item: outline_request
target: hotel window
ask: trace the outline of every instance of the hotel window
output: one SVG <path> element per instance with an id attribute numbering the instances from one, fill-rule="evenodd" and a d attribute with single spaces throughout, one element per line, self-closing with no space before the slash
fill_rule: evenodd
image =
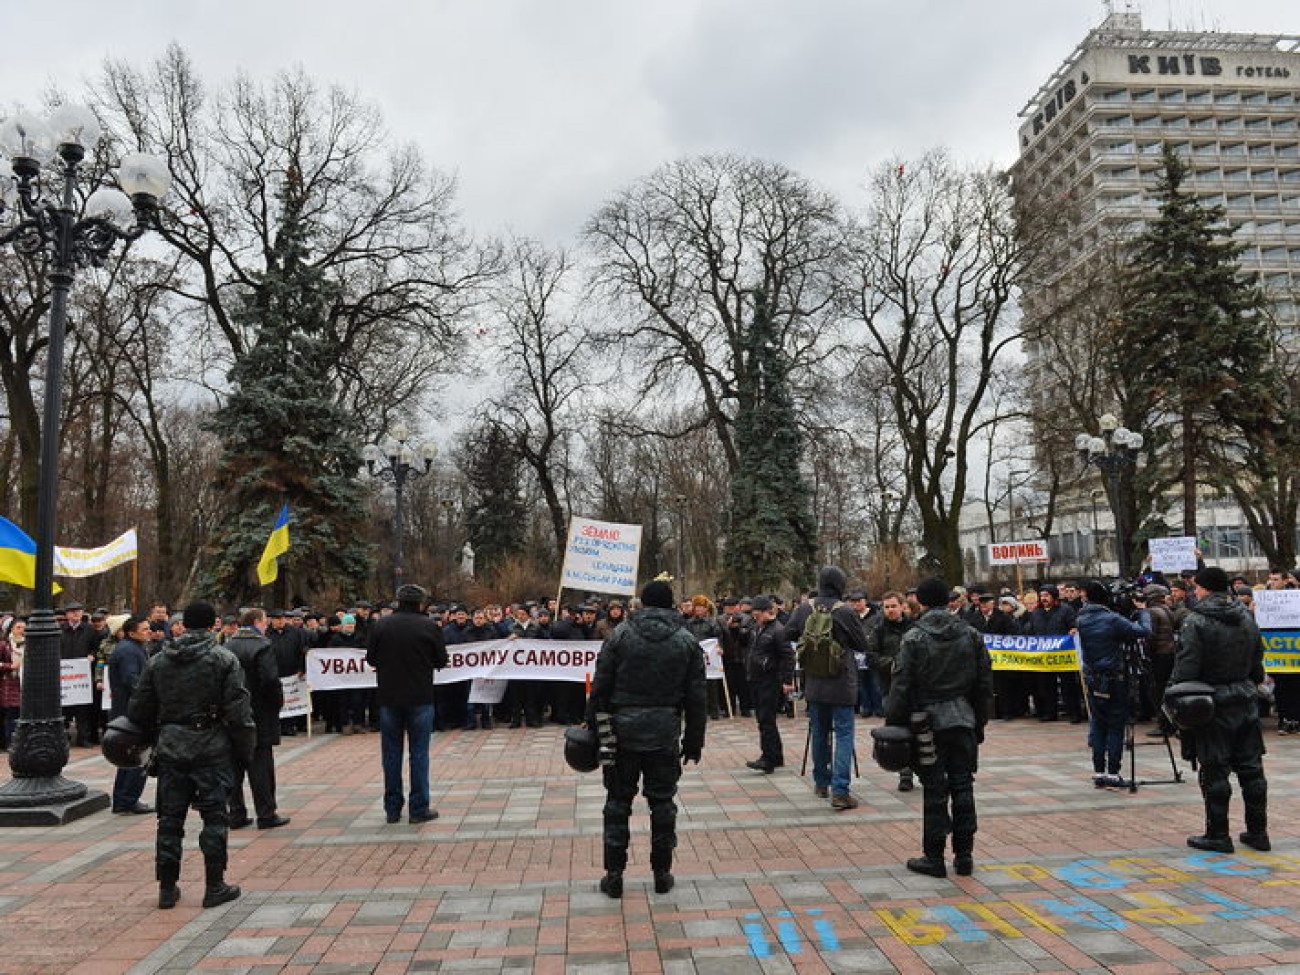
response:
<path id="1" fill-rule="evenodd" d="M 1187 99 L 1188 103 L 1198 104 L 1209 103 L 1211 100 L 1211 92 L 1202 90 L 1200 91 L 1192 91 L 1187 94 Z"/>
<path id="2" fill-rule="evenodd" d="M 1239 93 L 1235 91 L 1220 91 L 1215 93 L 1214 100 L 1216 104 L 1238 104 L 1240 100 Z"/>

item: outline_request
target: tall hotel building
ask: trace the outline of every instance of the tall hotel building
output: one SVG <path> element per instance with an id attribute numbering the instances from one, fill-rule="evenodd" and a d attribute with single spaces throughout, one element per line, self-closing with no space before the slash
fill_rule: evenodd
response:
<path id="1" fill-rule="evenodd" d="M 1130 234 L 1159 210 L 1155 189 L 1165 143 L 1191 167 L 1185 187 L 1206 202 L 1221 204 L 1245 249 L 1242 269 L 1257 272 L 1283 331 L 1300 341 L 1297 293 L 1300 289 L 1300 36 L 1144 30 L 1139 12 L 1114 12 L 1076 48 L 1023 109 L 1018 158 L 1010 172 L 1017 196 L 1068 200 L 1075 217 L 1067 235 L 1053 251 L 1039 281 L 1024 296 L 1024 313 L 1033 327 L 1069 327 L 1052 314 L 1072 294 L 1111 241 Z M 1096 541 L 1112 532 L 1109 510 L 1086 497 L 1062 500 L 1050 543 L 1054 574 L 1115 571 L 1113 556 Z M 1238 569 L 1264 566 L 1235 505 L 1210 498 L 1199 504 L 1201 535 L 1209 541 L 1207 557 Z M 968 565 L 983 575 L 985 539 L 964 532 Z M 1029 380 L 1050 403 L 1050 393 L 1037 368 L 1045 354 L 1027 344 Z"/>

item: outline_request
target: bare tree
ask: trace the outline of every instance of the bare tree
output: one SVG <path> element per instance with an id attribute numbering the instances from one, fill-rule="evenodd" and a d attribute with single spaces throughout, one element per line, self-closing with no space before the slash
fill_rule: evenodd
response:
<path id="1" fill-rule="evenodd" d="M 850 232 L 855 258 L 844 310 L 862 328 L 863 363 L 883 368 L 892 421 L 900 436 L 905 470 L 919 520 L 926 567 L 958 580 L 965 574 L 958 529 L 970 474 L 972 439 L 989 419 L 989 391 L 999 360 L 1019 339 L 1014 303 L 1015 287 L 1034 257 L 1043 232 L 1039 224 L 1016 224 L 1004 179 L 997 172 L 963 172 L 937 151 L 914 163 L 893 162 L 876 170 L 869 183 L 869 212 Z"/>
<path id="2" fill-rule="evenodd" d="M 792 383 L 797 387 L 832 344 L 838 264 L 842 254 L 837 201 L 802 177 L 777 163 L 722 154 L 679 160 L 658 169 L 606 203 L 588 223 L 584 235 L 597 256 L 596 287 L 612 301 L 614 313 L 597 335 L 635 355 L 642 381 L 636 397 L 642 408 L 625 423 L 631 432 L 665 432 L 649 418 L 665 403 L 680 402 L 682 378 L 690 381 L 701 406 L 695 428 L 710 427 L 732 474 L 740 462 L 732 430 L 756 296 L 763 295 L 782 348 L 793 366 Z"/>
<path id="3" fill-rule="evenodd" d="M 569 256 L 562 250 L 550 250 L 534 240 L 516 240 L 508 249 L 508 269 L 495 289 L 495 318 L 502 326 L 494 332 L 493 371 L 503 388 L 484 405 L 484 413 L 509 435 L 514 450 L 526 464 L 536 482 L 550 520 L 556 564 L 563 558 L 568 518 L 563 489 L 566 447 L 577 421 L 574 408 L 591 384 L 583 336 L 572 320 L 573 296 L 565 290 L 574 270 Z"/>

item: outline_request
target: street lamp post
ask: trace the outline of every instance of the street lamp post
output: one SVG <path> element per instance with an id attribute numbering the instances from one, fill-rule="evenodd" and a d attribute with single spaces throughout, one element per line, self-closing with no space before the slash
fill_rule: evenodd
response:
<path id="1" fill-rule="evenodd" d="M 1083 432 L 1076 437 L 1075 446 L 1082 464 L 1096 466 L 1106 478 L 1108 496 L 1114 518 L 1118 574 L 1123 578 L 1128 578 L 1130 570 L 1129 546 L 1120 489 L 1123 470 L 1136 467 L 1138 454 L 1144 442 L 1143 436 L 1122 426 L 1112 414 L 1108 413 L 1099 418 L 1099 426 L 1102 435 L 1095 437 Z"/>
<path id="2" fill-rule="evenodd" d="M 19 114 L 0 125 L 0 152 L 8 158 L 13 177 L 0 177 L 0 246 L 11 245 L 19 255 L 45 258 L 49 264 L 50 317 L 40 445 L 37 524 L 35 537 L 34 610 L 28 622 L 20 714 L 8 760 L 14 778 L 0 788 L 0 825 L 61 825 L 108 806 L 109 798 L 61 775 L 70 754 L 61 709 L 60 632 L 53 612 L 53 558 L 56 529 L 63 359 L 68 297 L 77 269 L 101 266 L 119 241 L 127 245 L 157 224 L 158 203 L 169 187 L 170 175 L 165 161 L 142 153 L 123 156 L 116 177 L 117 187 L 84 181 L 82 166 L 88 150 L 98 143 L 101 131 L 96 115 L 87 107 L 64 105 L 46 120 Z"/>
<path id="3" fill-rule="evenodd" d="M 403 538 L 404 492 L 408 480 L 429 473 L 437 453 L 437 446 L 431 443 L 410 445 L 411 432 L 405 424 L 399 423 L 391 428 L 384 443 L 368 443 L 362 450 L 368 473 L 373 477 L 391 482 L 395 489 L 394 525 L 394 591 L 402 585 L 404 569 Z M 416 466 L 417 453 L 422 466 Z"/>

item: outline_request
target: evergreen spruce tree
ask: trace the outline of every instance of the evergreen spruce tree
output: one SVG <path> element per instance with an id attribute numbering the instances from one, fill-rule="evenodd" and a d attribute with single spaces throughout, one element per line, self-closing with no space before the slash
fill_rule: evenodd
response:
<path id="1" fill-rule="evenodd" d="M 746 332 L 737 386 L 738 404 L 735 422 L 735 440 L 739 463 L 732 480 L 725 564 L 729 582 L 741 592 L 770 592 L 789 580 L 803 585 L 815 568 L 817 542 L 808 489 L 799 467 L 802 454 L 797 418 L 789 385 L 789 362 L 780 342 L 765 294 L 757 292 L 752 322 Z"/>
<path id="2" fill-rule="evenodd" d="M 371 552 L 366 544 L 363 493 L 356 477 L 362 460 L 354 445 L 356 425 L 332 397 L 328 377 L 335 365 L 327 335 L 330 284 L 310 262 L 310 226 L 303 216 L 299 185 L 291 172 L 281 197 L 282 219 L 264 270 L 248 291 L 239 314 L 256 337 L 229 372 L 230 394 L 209 423 L 223 443 L 217 481 L 227 494 L 229 514 L 212 544 L 214 555 L 202 587 L 210 596 L 235 602 L 250 601 L 260 592 L 255 568 L 282 503 L 290 505 L 290 550 L 282 556 L 272 599 L 284 605 L 289 596 L 337 586 L 348 592 L 361 592 L 370 573 Z"/>
<path id="3" fill-rule="evenodd" d="M 471 494 L 466 511 L 466 528 L 475 556 L 476 571 L 489 578 L 510 556 L 521 552 L 525 535 L 526 512 L 521 490 L 523 471 L 521 459 L 512 447 L 510 434 L 490 421 L 476 429 L 466 441 L 468 454 L 463 463 Z"/>
<path id="4" fill-rule="evenodd" d="M 1261 311 L 1262 297 L 1254 281 L 1241 272 L 1239 261 L 1243 246 L 1231 239 L 1222 207 L 1205 205 L 1183 189 L 1187 168 L 1166 144 L 1159 184 L 1160 213 L 1129 245 L 1126 284 L 1131 296 L 1124 319 L 1115 326 L 1114 365 L 1132 388 L 1143 389 L 1177 419 L 1184 512 L 1184 534 L 1196 536 L 1196 459 L 1208 454 L 1209 441 L 1228 425 L 1253 424 L 1271 414 L 1277 408 L 1269 329 Z"/>

